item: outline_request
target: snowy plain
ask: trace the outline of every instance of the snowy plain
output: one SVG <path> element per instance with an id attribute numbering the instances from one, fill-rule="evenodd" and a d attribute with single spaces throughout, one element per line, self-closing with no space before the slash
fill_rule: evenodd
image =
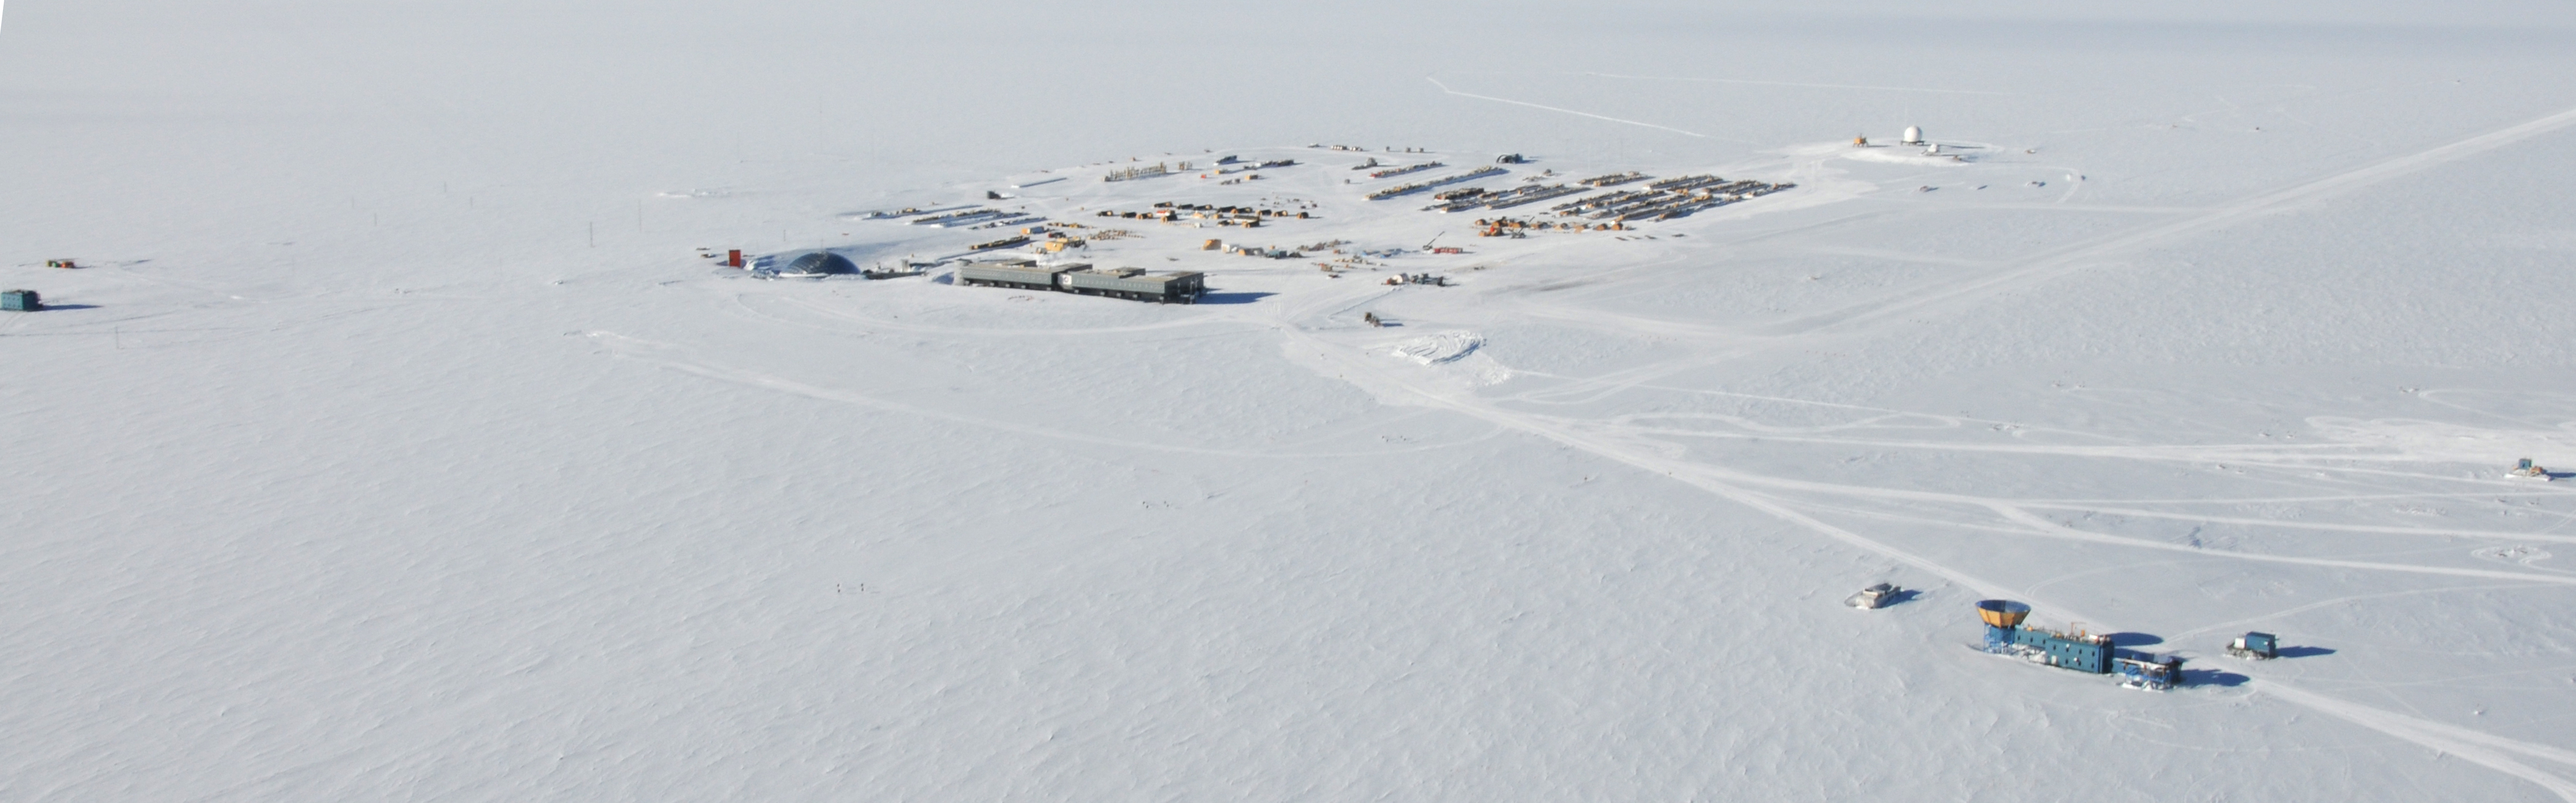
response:
<path id="1" fill-rule="evenodd" d="M 2576 800 L 2576 483 L 2506 479 L 2514 458 L 2575 467 L 2576 13 L 2552 4 L 2178 4 L 2143 17 L 2007 3 L 1947 12 L 1860 2 L 1779 12 L 1688 3 L 1064 7 L 777 3 L 18 2 L 0 36 L 0 286 L 37 288 L 56 309 L 1 317 L 0 800 L 1761 800 Z M 1222 232 L 1129 222 L 1086 261 L 1208 272 L 1208 303 L 1167 306 L 905 279 L 762 280 L 712 266 L 696 248 L 835 249 L 860 262 L 951 255 L 998 234 L 856 219 L 851 212 L 979 202 L 989 190 L 1060 222 L 1164 200 L 1314 203 L 1319 219 Z M 1413 201 L 1364 201 L 1358 159 L 1480 166 L 1502 152 L 1536 156 L 1513 174 L 1720 173 L 1799 188 L 1632 232 L 1485 238 Z M 1996 596 L 2189 662 L 2193 684 L 2161 695 L 1976 653 L 1971 601 Z M 1201 238 L 1408 250 L 1336 279 L 1310 264 L 1199 251 Z M 1105 184 L 1108 169 L 1227 154 L 1303 161 L 1239 186 L 1185 176 Z M 2281 633 L 2290 655 L 2258 665 L 2219 649 L 2245 629 Z M 1921 593 L 1874 613 L 1837 602 L 1881 579 Z M 1875 147 L 1915 124 L 1964 160 Z M 1417 270 L 1452 276 L 1451 288 L 1378 284 Z"/>

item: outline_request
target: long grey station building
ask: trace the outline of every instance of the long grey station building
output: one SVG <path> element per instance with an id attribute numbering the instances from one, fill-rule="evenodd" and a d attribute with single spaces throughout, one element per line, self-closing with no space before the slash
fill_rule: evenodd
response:
<path id="1" fill-rule="evenodd" d="M 1139 268 L 1095 269 L 1087 262 L 1044 265 L 1026 257 L 964 263 L 955 273 L 958 284 L 1052 291 L 1167 303 L 1194 303 L 1205 291 L 1204 274 L 1197 272 L 1149 273 Z"/>

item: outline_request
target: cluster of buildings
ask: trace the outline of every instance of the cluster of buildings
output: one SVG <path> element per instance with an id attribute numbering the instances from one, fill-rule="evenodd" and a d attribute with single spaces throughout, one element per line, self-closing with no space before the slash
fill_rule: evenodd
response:
<path id="1" fill-rule="evenodd" d="M 1637 171 L 1629 171 L 1624 173 L 1607 174 L 1581 180 L 1575 183 L 1588 187 L 1597 188 L 1603 188 L 1650 178 Z"/>
<path id="2" fill-rule="evenodd" d="M 1245 206 L 1176 203 L 1167 201 L 1155 203 L 1153 209 L 1145 212 L 1106 210 L 1095 213 L 1100 217 L 1147 220 L 1169 223 L 1198 222 L 1226 226 L 1257 227 L 1268 220 L 1307 219 L 1311 216 L 1306 211 Z"/>
<path id="3" fill-rule="evenodd" d="M 1507 188 L 1468 187 L 1437 192 L 1421 211 L 1451 213 L 1483 209 L 1499 210 L 1564 198 L 1640 182 L 1653 182 L 1639 188 L 1619 190 L 1555 204 L 1549 211 L 1560 216 L 1579 216 L 1608 225 L 1576 224 L 1547 227 L 1557 230 L 1617 230 L 1632 222 L 1670 220 L 1707 209 L 1793 188 L 1795 184 L 1775 184 L 1748 180 L 1730 181 L 1711 175 L 1695 175 L 1658 181 L 1636 170 L 1589 177 L 1569 183 L 1539 184 Z M 1500 175 L 1508 172 L 1504 167 L 1490 166 L 1475 171 L 1384 188 L 1367 194 L 1369 200 L 1382 200 Z M 1370 172 L 1370 179 L 1399 176 L 1442 166 L 1437 161 Z M 1488 235 L 1535 230 L 1540 226 L 1478 221 Z M 1522 164 L 1529 160 L 1518 154 L 1506 154 L 1497 164 Z M 1529 182 L 1547 181 L 1553 170 L 1525 179 Z M 1377 168 L 1375 158 L 1352 169 Z"/>
<path id="4" fill-rule="evenodd" d="M 1560 222 L 1531 219 L 1495 218 L 1491 219 L 1478 219 L 1474 222 L 1479 231 L 1479 236 L 1494 237 L 1519 237 L 1531 233 L 1545 232 L 1624 231 L 1627 227 L 1621 222 L 1600 223 Z"/>
<path id="5" fill-rule="evenodd" d="M 889 220 L 911 217 L 905 224 L 941 228 L 970 228 L 987 229 L 1022 225 L 1043 220 L 1042 216 L 1024 212 L 973 206 L 928 210 L 908 207 L 897 210 L 868 212 L 858 217 L 867 220 Z"/>
<path id="6" fill-rule="evenodd" d="M 1441 186 L 1475 180 L 1505 174 L 1507 170 L 1500 167 L 1486 167 L 1475 171 L 1424 181 L 1398 185 L 1372 192 L 1366 197 L 1370 200 L 1382 200 L 1422 191 Z"/>
<path id="7" fill-rule="evenodd" d="M 1522 154 L 1505 154 L 1492 164 L 1433 178 L 1411 180 L 1367 192 L 1368 201 L 1425 193 L 1435 202 L 1421 209 L 1443 213 L 1507 209 L 1553 201 L 1548 215 L 1478 218 L 1474 224 L 1481 236 L 1523 237 L 1536 232 L 1625 231 L 1637 220 L 1667 220 L 1795 186 L 1699 175 L 1660 180 L 1632 170 L 1569 181 L 1549 169 L 1497 188 L 1467 185 L 1511 173 L 1505 166 L 1531 162 Z M 1099 269 L 1077 261 L 1043 266 L 1033 258 L 1010 256 L 962 263 L 954 278 L 959 285 L 1019 288 L 1176 303 L 1192 303 L 1205 291 L 1203 275 L 1195 272 L 1150 273 L 1136 268 Z M 867 219 L 905 219 L 910 226 L 989 228 L 1032 224 L 1014 234 L 968 246 L 968 254 L 1030 246 L 1025 251 L 1063 254 L 1087 241 L 1047 227 L 1080 228 L 1076 223 L 1047 224 L 1040 216 L 985 206 L 964 205 L 930 209 L 912 208 L 866 214 Z M 1162 201 L 1143 211 L 1104 209 L 1093 213 L 1101 218 L 1255 228 L 1278 220 L 1313 220 L 1312 202 L 1273 199 L 1278 203 L 1216 204 Z M 1121 165 L 1101 177 L 1104 182 L 1119 182 L 1194 172 L 1226 184 L 1248 180 L 1259 170 L 1296 166 L 1296 159 L 1251 161 L 1225 154 L 1205 170 L 1190 162 Z M 805 275 L 850 271 L 847 261 L 824 251 L 799 256 L 764 257 L 761 265 L 781 274 Z M 1435 159 L 1395 167 L 1372 156 L 1350 169 L 1367 175 L 1344 184 L 1413 177 L 1448 166 Z M 1234 245 L 1208 238 L 1200 250 L 1281 260 L 1341 249 L 1321 245 L 1297 249 Z M 1366 264 L 1359 255 L 1316 264 L 1329 274 Z M 1424 246 L 1406 252 L 1461 253 L 1461 248 Z M 1090 232 L 1090 240 L 1115 239 L 1122 231 Z M 1446 283 L 1426 275 L 1396 281 L 1431 284 Z M 1330 146 L 1334 151 L 1367 152 L 1355 146 Z"/>
<path id="8" fill-rule="evenodd" d="M 1395 177 L 1438 168 L 1446 166 L 1443 162 L 1433 161 L 1408 166 L 1391 168 L 1372 172 L 1367 175 L 1369 179 L 1379 179 Z M 1360 170 L 1378 166 L 1377 160 L 1373 157 L 1362 165 L 1353 167 L 1352 170 Z"/>
<path id="9" fill-rule="evenodd" d="M 1559 204 L 1549 209 L 1553 214 L 1614 222 L 1655 221 L 1674 219 L 1707 209 L 1794 188 L 1795 184 L 1786 183 L 1774 184 L 1748 180 L 1728 181 L 1714 175 L 1698 175 L 1656 181 L 1638 189 L 1618 191 Z M 1601 187 L 1648 178 L 1632 173 Z"/>
<path id="10" fill-rule="evenodd" d="M 1544 186 L 1534 185 L 1499 191 L 1476 188 L 1457 190 L 1436 194 L 1434 199 L 1441 202 L 1425 207 L 1423 211 L 1450 213 L 1480 209 L 1504 209 L 1590 191 L 1590 188 L 1557 184 Z"/>
<path id="11" fill-rule="evenodd" d="M 1177 170 L 1166 164 L 1159 162 L 1151 166 L 1131 166 L 1103 175 L 1102 182 L 1115 182 L 1157 177 L 1192 170 L 1191 163 L 1181 162 Z"/>

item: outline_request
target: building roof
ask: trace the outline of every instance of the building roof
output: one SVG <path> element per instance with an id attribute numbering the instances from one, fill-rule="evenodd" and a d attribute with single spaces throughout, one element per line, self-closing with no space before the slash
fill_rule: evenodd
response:
<path id="1" fill-rule="evenodd" d="M 828 251 L 816 251 L 797 256 L 778 269 L 779 275 L 818 275 L 856 272 L 856 266 L 845 257 Z"/>

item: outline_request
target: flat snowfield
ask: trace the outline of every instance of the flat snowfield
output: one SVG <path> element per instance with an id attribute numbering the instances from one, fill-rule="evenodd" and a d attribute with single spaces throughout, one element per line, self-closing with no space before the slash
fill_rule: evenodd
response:
<path id="1" fill-rule="evenodd" d="M 14 3 L 0 32 L 0 287 L 37 290 L 49 308 L 0 318 L 0 801 L 2576 800 L 2576 126 L 2576 15 L 2559 3 L 2183 5 L 2156 17 L 2075 17 L 2043 3 L 1962 11 L 1838 2 L 1803 16 L 1693 4 L 986 4 L 82 0 Z M 1542 187 L 1626 171 L 1797 186 L 1619 230 L 1491 229 L 1491 218 L 1606 224 L 1550 207 L 1431 212 L 1435 192 Z M 1195 306 L 960 285 L 949 260 L 1039 224 L 1087 241 L 1054 259 L 1207 275 Z M 2185 659 L 2185 686 L 2164 693 L 1979 652 L 1973 601 L 2027 601 L 2037 623 Z M 770 278 L 704 257 L 731 249 L 774 260 L 826 248 L 864 268 L 942 262 L 904 278 Z M 1256 228 L 1116 216 L 1161 204 L 1289 210 Z M 2249 662 L 2223 648 L 2246 630 L 2280 634 L 2281 658 Z M 1490 167 L 1505 172 L 1380 201 L 1370 193 Z M 1840 601 L 1882 580 L 1911 592 L 1873 612 Z M 939 228 L 907 219 L 980 207 L 1014 214 Z M 2563 472 L 2558 482 L 2507 476 L 2521 457 Z"/>

